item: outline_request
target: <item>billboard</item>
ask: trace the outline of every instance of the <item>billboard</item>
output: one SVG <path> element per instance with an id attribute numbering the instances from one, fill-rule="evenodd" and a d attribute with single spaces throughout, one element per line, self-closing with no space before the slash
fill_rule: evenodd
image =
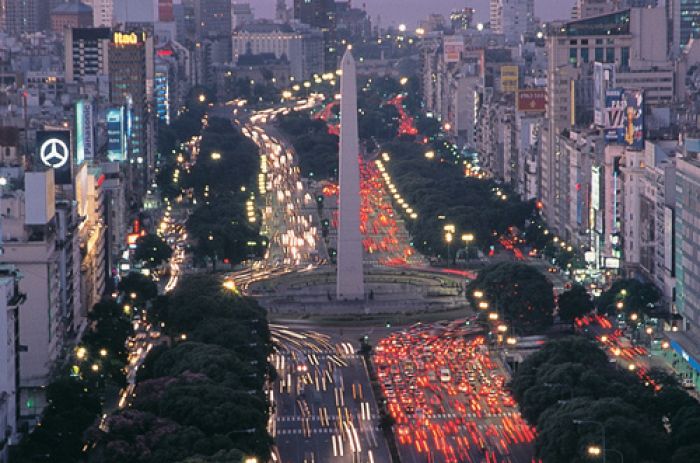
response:
<path id="1" fill-rule="evenodd" d="M 461 54 L 464 49 L 464 40 L 462 36 L 446 36 L 443 41 L 444 63 L 454 63 L 459 62 L 461 58 Z"/>
<path id="2" fill-rule="evenodd" d="M 127 138 L 125 115 L 124 107 L 119 107 L 115 108 L 110 108 L 107 112 L 106 118 L 107 136 L 107 156 L 110 161 L 122 161 L 126 160 Z"/>
<path id="3" fill-rule="evenodd" d="M 70 131 L 60 130 L 44 130 L 36 132 L 36 161 L 41 165 L 54 170 L 55 184 L 60 185 L 72 184 L 72 169 L 71 140 Z"/>
<path id="4" fill-rule="evenodd" d="M 84 100 L 79 100 L 76 104 L 75 114 L 76 120 L 75 128 L 76 144 L 76 165 L 80 165 L 85 159 L 90 160 L 94 159 L 94 116 L 92 103 Z"/>
<path id="5" fill-rule="evenodd" d="M 618 139 L 618 133 L 623 129 L 623 112 L 623 100 L 624 90 L 620 88 L 612 88 L 605 91 L 605 108 L 604 127 L 605 141 L 608 143 L 616 143 Z"/>
<path id="6" fill-rule="evenodd" d="M 522 89 L 518 91 L 517 106 L 517 110 L 523 112 L 544 112 L 546 109 L 546 89 Z"/>
<path id="7" fill-rule="evenodd" d="M 594 78 L 594 124 L 601 127 L 605 126 L 605 120 L 604 116 L 605 108 L 605 102 L 606 90 L 614 86 L 614 65 L 611 63 L 605 63 L 595 62 L 593 74 Z"/>
<path id="8" fill-rule="evenodd" d="M 514 93 L 518 90 L 519 84 L 519 70 L 518 66 L 512 65 L 501 66 L 501 86 L 502 92 L 509 93 Z"/>
<path id="9" fill-rule="evenodd" d="M 621 144 L 636 150 L 640 150 L 644 148 L 644 128 L 643 91 L 639 90 L 625 90 L 617 88 L 607 90 L 605 100 L 605 139 L 607 143 L 614 143 Z"/>
<path id="10" fill-rule="evenodd" d="M 623 139 L 617 141 L 627 146 L 636 150 L 640 150 L 644 149 L 644 111 L 643 107 L 644 99 L 642 90 L 626 90 L 624 95 L 625 107 L 625 119 L 624 124 Z"/>

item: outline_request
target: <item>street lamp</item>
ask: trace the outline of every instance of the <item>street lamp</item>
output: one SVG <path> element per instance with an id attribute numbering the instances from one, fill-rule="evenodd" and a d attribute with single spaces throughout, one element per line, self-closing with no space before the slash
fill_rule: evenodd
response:
<path id="1" fill-rule="evenodd" d="M 577 425 L 588 424 L 593 424 L 599 426 L 601 431 L 602 443 L 601 451 L 602 455 L 602 459 L 603 463 L 606 463 L 606 443 L 605 430 L 605 426 L 602 422 L 593 420 L 580 420 L 576 419 L 572 422 Z"/>
<path id="2" fill-rule="evenodd" d="M 244 463 L 258 463 L 258 461 L 257 457 L 246 457 L 244 461 Z"/>
<path id="3" fill-rule="evenodd" d="M 456 229 L 454 225 L 448 224 L 443 227 L 445 234 L 445 240 L 447 243 L 447 266 L 449 269 L 450 263 L 450 246 L 455 234 Z"/>
<path id="4" fill-rule="evenodd" d="M 221 153 L 217 152 L 212 152 L 211 155 L 211 159 L 216 161 L 221 159 Z"/>
<path id="5" fill-rule="evenodd" d="M 484 295 L 483 291 L 479 290 L 475 290 L 473 293 L 473 296 L 478 299 L 482 298 Z"/>
<path id="6" fill-rule="evenodd" d="M 606 449 L 600 448 L 602 447 L 592 445 L 588 447 L 587 451 L 590 456 L 594 456 L 596 457 L 606 453 L 607 452 L 611 452 L 617 454 L 620 458 L 620 463 L 624 463 L 624 456 L 622 452 L 614 449 L 604 448 Z"/>

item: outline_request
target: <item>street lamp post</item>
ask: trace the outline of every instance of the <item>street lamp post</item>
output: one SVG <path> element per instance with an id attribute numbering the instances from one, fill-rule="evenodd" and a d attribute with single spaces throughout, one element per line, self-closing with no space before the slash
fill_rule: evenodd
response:
<path id="1" fill-rule="evenodd" d="M 605 426 L 602 422 L 593 420 L 578 420 L 576 419 L 572 422 L 577 425 L 588 424 L 593 424 L 599 426 L 601 430 L 602 444 L 601 448 L 602 452 L 602 463 L 606 463 L 606 443 L 605 430 Z"/>
<path id="2" fill-rule="evenodd" d="M 590 446 L 587 450 L 589 455 L 594 456 L 603 455 L 607 452 L 611 452 L 617 454 L 620 459 L 620 463 L 624 463 L 624 456 L 622 452 L 618 450 L 609 448 L 603 448 L 596 446 Z"/>
<path id="3" fill-rule="evenodd" d="M 465 244 L 465 251 L 466 255 L 465 257 L 465 261 L 469 261 L 469 251 L 471 243 L 474 241 L 474 234 L 470 233 L 465 233 L 467 234 L 462 234 L 462 240 Z"/>
<path id="4" fill-rule="evenodd" d="M 445 234 L 445 240 L 447 243 L 447 267 L 450 268 L 450 248 L 452 240 L 453 240 L 456 229 L 454 225 L 448 224 L 443 227 Z"/>

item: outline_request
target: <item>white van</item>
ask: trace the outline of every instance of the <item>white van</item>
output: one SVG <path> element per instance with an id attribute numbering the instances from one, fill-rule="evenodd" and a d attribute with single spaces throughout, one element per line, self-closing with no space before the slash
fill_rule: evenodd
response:
<path id="1" fill-rule="evenodd" d="M 440 370 L 440 381 L 445 383 L 451 381 L 451 374 L 449 369 L 445 368 L 444 368 Z"/>

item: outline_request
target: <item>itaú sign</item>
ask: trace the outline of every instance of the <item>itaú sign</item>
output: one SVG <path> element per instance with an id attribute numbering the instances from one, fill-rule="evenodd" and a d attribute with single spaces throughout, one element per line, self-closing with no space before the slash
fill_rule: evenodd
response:
<path id="1" fill-rule="evenodd" d="M 145 33 L 142 33 L 141 37 L 134 32 L 129 33 L 115 32 L 113 36 L 113 44 L 122 46 L 131 45 L 136 45 L 144 41 L 145 41 Z"/>

